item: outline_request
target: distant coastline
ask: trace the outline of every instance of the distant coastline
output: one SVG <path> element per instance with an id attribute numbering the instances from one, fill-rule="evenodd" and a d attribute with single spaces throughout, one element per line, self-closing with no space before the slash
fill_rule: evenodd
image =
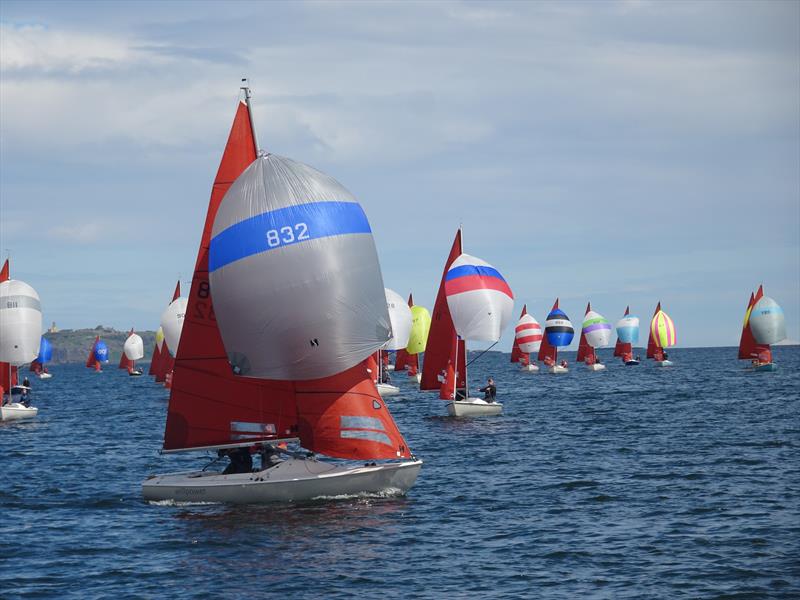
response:
<path id="1" fill-rule="evenodd" d="M 94 341 L 98 335 L 107 345 L 109 349 L 109 364 L 119 362 L 124 342 L 128 335 L 129 331 L 119 331 L 113 328 L 100 325 L 91 329 L 66 329 L 55 332 L 46 332 L 43 336 L 53 343 L 53 364 L 64 364 L 85 362 Z M 155 341 L 155 331 L 140 331 L 135 332 L 143 338 L 145 353 L 144 362 L 149 362 Z"/>

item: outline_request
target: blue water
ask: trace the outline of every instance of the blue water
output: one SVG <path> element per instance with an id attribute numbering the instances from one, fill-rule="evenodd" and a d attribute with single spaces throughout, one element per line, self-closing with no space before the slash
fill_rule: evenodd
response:
<path id="1" fill-rule="evenodd" d="M 731 349 L 689 349 L 670 352 L 674 368 L 624 367 L 608 359 L 609 370 L 592 374 L 579 367 L 562 376 L 519 373 L 507 363 L 508 355 L 487 354 L 471 368 L 472 388 L 488 374 L 495 375 L 506 414 L 500 417 L 459 421 L 443 417 L 444 405 L 433 395 L 413 391 L 404 377 L 397 376 L 405 394 L 389 402 L 394 415 L 414 451 L 426 461 L 417 484 L 406 498 L 356 498 L 301 506 L 149 505 L 140 499 L 140 482 L 150 473 L 192 468 L 205 462 L 200 455 L 158 455 L 168 395 L 148 377 L 132 378 L 115 368 L 98 375 L 80 366 L 53 366 L 53 380 L 34 381 L 39 417 L 31 423 L 0 424 L 0 598 L 200 597 L 317 597 L 546 598 L 797 598 L 800 594 L 800 375 L 800 349 L 782 347 L 774 352 L 781 369 L 775 373 L 747 373 Z"/>

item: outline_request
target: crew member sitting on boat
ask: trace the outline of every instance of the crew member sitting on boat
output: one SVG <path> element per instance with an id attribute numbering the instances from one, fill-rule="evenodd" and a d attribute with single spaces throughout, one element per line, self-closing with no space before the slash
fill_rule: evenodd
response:
<path id="1" fill-rule="evenodd" d="M 568 363 L 566 359 L 562 359 L 561 363 L 560 361 L 560 366 L 566 369 L 567 367 L 568 369 Z"/>
<path id="2" fill-rule="evenodd" d="M 248 473 L 252 472 L 252 459 L 250 449 L 245 447 L 226 450 L 222 449 L 218 450 L 218 456 L 222 457 L 227 455 L 230 460 L 230 464 L 225 468 L 222 474 Z"/>
<path id="3" fill-rule="evenodd" d="M 487 384 L 484 388 L 479 388 L 478 392 L 479 391 L 484 393 L 484 400 L 487 402 L 495 402 L 496 398 L 496 386 L 494 385 L 494 381 L 492 377 L 487 378 Z"/>
<path id="4" fill-rule="evenodd" d="M 391 378 L 388 371 L 386 370 L 382 370 L 381 377 L 381 383 L 385 384 L 389 384 L 391 382 Z"/>
<path id="5" fill-rule="evenodd" d="M 264 470 L 268 469 L 282 462 L 279 456 L 279 451 L 269 444 L 266 444 L 260 448 L 261 464 L 261 469 Z"/>

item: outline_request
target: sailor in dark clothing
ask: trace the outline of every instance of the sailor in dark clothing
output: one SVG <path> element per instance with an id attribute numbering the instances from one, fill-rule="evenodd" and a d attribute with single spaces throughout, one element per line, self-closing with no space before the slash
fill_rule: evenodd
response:
<path id="1" fill-rule="evenodd" d="M 219 452 L 227 455 L 230 459 L 230 463 L 223 472 L 223 474 L 248 473 L 252 471 L 252 459 L 249 448 L 243 447 Z"/>
<path id="2" fill-rule="evenodd" d="M 489 377 L 487 380 L 487 384 L 484 388 L 479 388 L 479 391 L 484 393 L 484 400 L 487 402 L 494 402 L 496 398 L 496 387 L 493 378 Z"/>

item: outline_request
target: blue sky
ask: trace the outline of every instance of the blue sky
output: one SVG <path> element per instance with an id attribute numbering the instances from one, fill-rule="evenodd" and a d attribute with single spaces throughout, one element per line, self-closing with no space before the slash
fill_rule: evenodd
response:
<path id="1" fill-rule="evenodd" d="M 33 285 L 41 295 L 46 319 L 64 327 L 155 328 L 177 278 L 190 279 L 211 185 L 236 105 L 240 77 L 250 77 L 261 146 L 331 173 L 361 200 L 374 230 L 386 285 L 430 308 L 454 233 L 463 222 L 467 251 L 491 263 L 506 276 L 518 301 L 542 321 L 556 296 L 576 324 L 587 302 L 614 322 L 629 303 L 633 312 L 648 318 L 659 299 L 675 321 L 681 346 L 736 345 L 748 295 L 760 282 L 785 310 L 790 338 L 800 338 L 800 2 L 574 2 L 548 3 L 374 2 L 241 3 L 7 2 L 0 3 L 0 249 L 12 252 L 12 275 Z M 511 327 L 500 345 L 510 347 Z"/>

